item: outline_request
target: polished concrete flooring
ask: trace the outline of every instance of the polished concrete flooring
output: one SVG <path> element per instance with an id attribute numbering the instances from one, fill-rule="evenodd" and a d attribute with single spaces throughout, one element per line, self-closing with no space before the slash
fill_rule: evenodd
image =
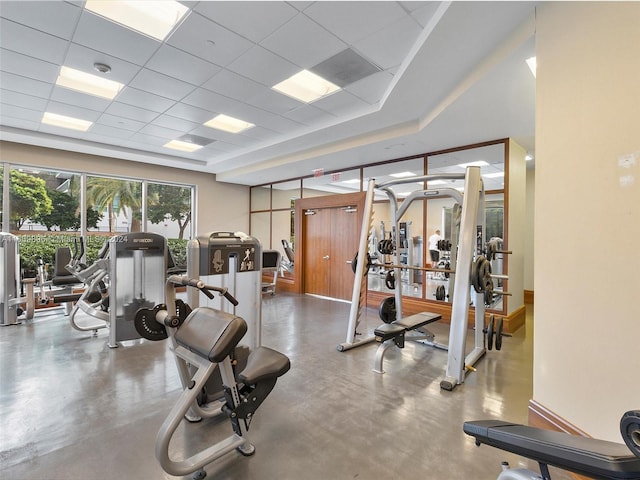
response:
<path id="1" fill-rule="evenodd" d="M 462 422 L 473 419 L 500 418 L 526 423 L 528 401 L 532 396 L 532 311 L 528 312 L 527 324 L 511 338 L 504 338 L 502 351 L 489 351 L 462 385 L 450 393 L 438 387 L 446 365 L 446 352 L 409 342 L 403 351 L 393 348 L 386 353 L 384 376 L 372 372 L 376 343 L 340 353 L 335 346 L 345 340 L 349 304 L 309 296 L 279 293 L 263 301 L 263 343 L 290 356 L 292 367 L 258 411 L 248 436 L 257 449 L 253 457 L 243 457 L 234 452 L 207 467 L 207 479 L 313 480 L 342 479 L 496 479 L 502 459 L 516 467 L 530 464 L 517 457 L 486 446 L 478 447 L 462 431 Z M 162 471 L 154 456 L 155 435 L 180 393 L 176 367 L 165 342 L 140 342 L 132 346 L 109 349 L 105 330 L 96 337 L 72 329 L 60 310 L 52 310 L 20 325 L 0 328 L 0 478 L 4 480 L 70 480 L 175 479 Z M 176 457 L 230 434 L 230 424 L 219 420 L 181 426 L 171 447 Z M 448 325 L 432 324 L 437 341 L 447 342 Z M 381 324 L 372 311 L 363 322 L 363 331 Z M 554 479 L 568 479 L 565 473 L 552 471 Z"/>

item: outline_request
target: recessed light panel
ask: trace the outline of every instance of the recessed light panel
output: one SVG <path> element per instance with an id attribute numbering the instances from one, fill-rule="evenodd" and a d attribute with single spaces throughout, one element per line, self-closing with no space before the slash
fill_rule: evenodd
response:
<path id="1" fill-rule="evenodd" d="M 232 133 L 238 133 L 245 130 L 255 126 L 254 124 L 229 116 L 222 114 L 220 114 L 207 122 L 203 125 L 213 128 Z"/>
<path id="2" fill-rule="evenodd" d="M 494 173 L 491 173 L 482 175 L 483 177 L 488 178 L 495 178 L 504 177 L 504 172 L 498 172 Z"/>
<path id="3" fill-rule="evenodd" d="M 95 75 L 67 67 L 62 66 L 58 77 L 55 83 L 59 86 L 96 96 L 112 100 L 120 91 L 124 86 L 123 84 Z"/>
<path id="4" fill-rule="evenodd" d="M 398 178 L 404 178 L 416 176 L 416 174 L 412 172 L 408 171 L 404 172 L 402 172 L 391 174 L 390 175 L 391 177 Z"/>
<path id="5" fill-rule="evenodd" d="M 192 152 L 202 148 L 202 146 L 192 143 L 182 141 L 178 140 L 172 140 L 164 145 L 164 147 L 187 152 Z"/>
<path id="6" fill-rule="evenodd" d="M 63 128 L 75 130 L 80 131 L 86 131 L 92 124 L 92 122 L 49 112 L 45 112 L 42 119 L 42 123 Z"/>
<path id="7" fill-rule="evenodd" d="M 168 35 L 190 9 L 176 1 L 170 0 L 121 0 L 117 1 L 111 0 L 86 0 L 85 9 L 112 21 L 161 41 L 165 40 Z"/>
<path id="8" fill-rule="evenodd" d="M 304 103 L 310 103 L 340 90 L 340 87 L 307 70 L 303 70 L 271 88 Z"/>

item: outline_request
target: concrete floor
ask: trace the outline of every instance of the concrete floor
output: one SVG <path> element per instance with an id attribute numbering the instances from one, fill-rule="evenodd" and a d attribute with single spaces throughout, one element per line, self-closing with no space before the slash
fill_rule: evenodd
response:
<path id="1" fill-rule="evenodd" d="M 438 387 L 446 365 L 446 352 L 408 342 L 405 350 L 390 349 L 385 356 L 385 375 L 372 373 L 376 343 L 341 353 L 335 347 L 345 339 L 350 305 L 309 296 L 280 293 L 263 298 L 263 343 L 290 356 L 292 367 L 258 411 L 248 436 L 257 449 L 253 457 L 243 457 L 234 452 L 207 467 L 208 479 L 312 480 L 339 479 L 496 479 L 502 459 L 516 466 L 531 465 L 510 454 L 485 446 L 479 448 L 461 431 L 464 420 L 498 418 L 527 423 L 527 402 L 532 396 L 532 311 L 528 312 L 527 326 L 504 340 L 502 352 L 490 351 L 464 383 L 451 393 Z M 154 456 L 155 435 L 180 393 L 178 374 L 166 342 L 140 342 L 133 346 L 109 349 L 105 330 L 96 337 L 72 329 L 60 309 L 38 314 L 34 320 L 0 329 L 0 477 L 4 480 L 48 480 L 173 479 L 161 469 Z M 213 421 L 181 426 L 171 448 L 177 457 L 186 449 L 189 453 L 231 433 L 228 421 Z M 437 341 L 447 342 L 448 325 L 431 324 Z M 380 324 L 373 311 L 363 322 L 362 331 Z M 570 479 L 566 474 L 553 471 L 555 480 Z"/>

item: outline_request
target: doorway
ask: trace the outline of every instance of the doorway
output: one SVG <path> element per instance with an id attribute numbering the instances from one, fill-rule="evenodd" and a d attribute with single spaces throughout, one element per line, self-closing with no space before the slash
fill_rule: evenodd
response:
<path id="1" fill-rule="evenodd" d="M 296 265 L 301 264 L 301 292 L 338 299 L 351 301 L 354 278 L 351 263 L 358 249 L 364 202 L 364 193 L 359 193 L 310 198 L 296 201 L 296 244 L 300 246 L 296 251 Z"/>

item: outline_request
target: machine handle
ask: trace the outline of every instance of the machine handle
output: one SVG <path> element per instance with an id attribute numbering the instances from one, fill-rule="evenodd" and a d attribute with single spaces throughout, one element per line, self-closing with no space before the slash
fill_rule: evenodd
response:
<path id="1" fill-rule="evenodd" d="M 328 255 L 326 255 L 322 257 L 324 260 L 329 260 L 330 256 Z"/>
<path id="2" fill-rule="evenodd" d="M 210 299 L 214 298 L 212 291 L 218 292 L 223 296 L 231 303 L 236 307 L 239 303 L 231 293 L 225 288 L 210 285 L 206 285 L 202 280 L 196 279 L 191 279 L 185 276 L 177 275 L 173 275 L 168 278 L 167 282 L 183 286 L 190 286 L 198 289 Z"/>

